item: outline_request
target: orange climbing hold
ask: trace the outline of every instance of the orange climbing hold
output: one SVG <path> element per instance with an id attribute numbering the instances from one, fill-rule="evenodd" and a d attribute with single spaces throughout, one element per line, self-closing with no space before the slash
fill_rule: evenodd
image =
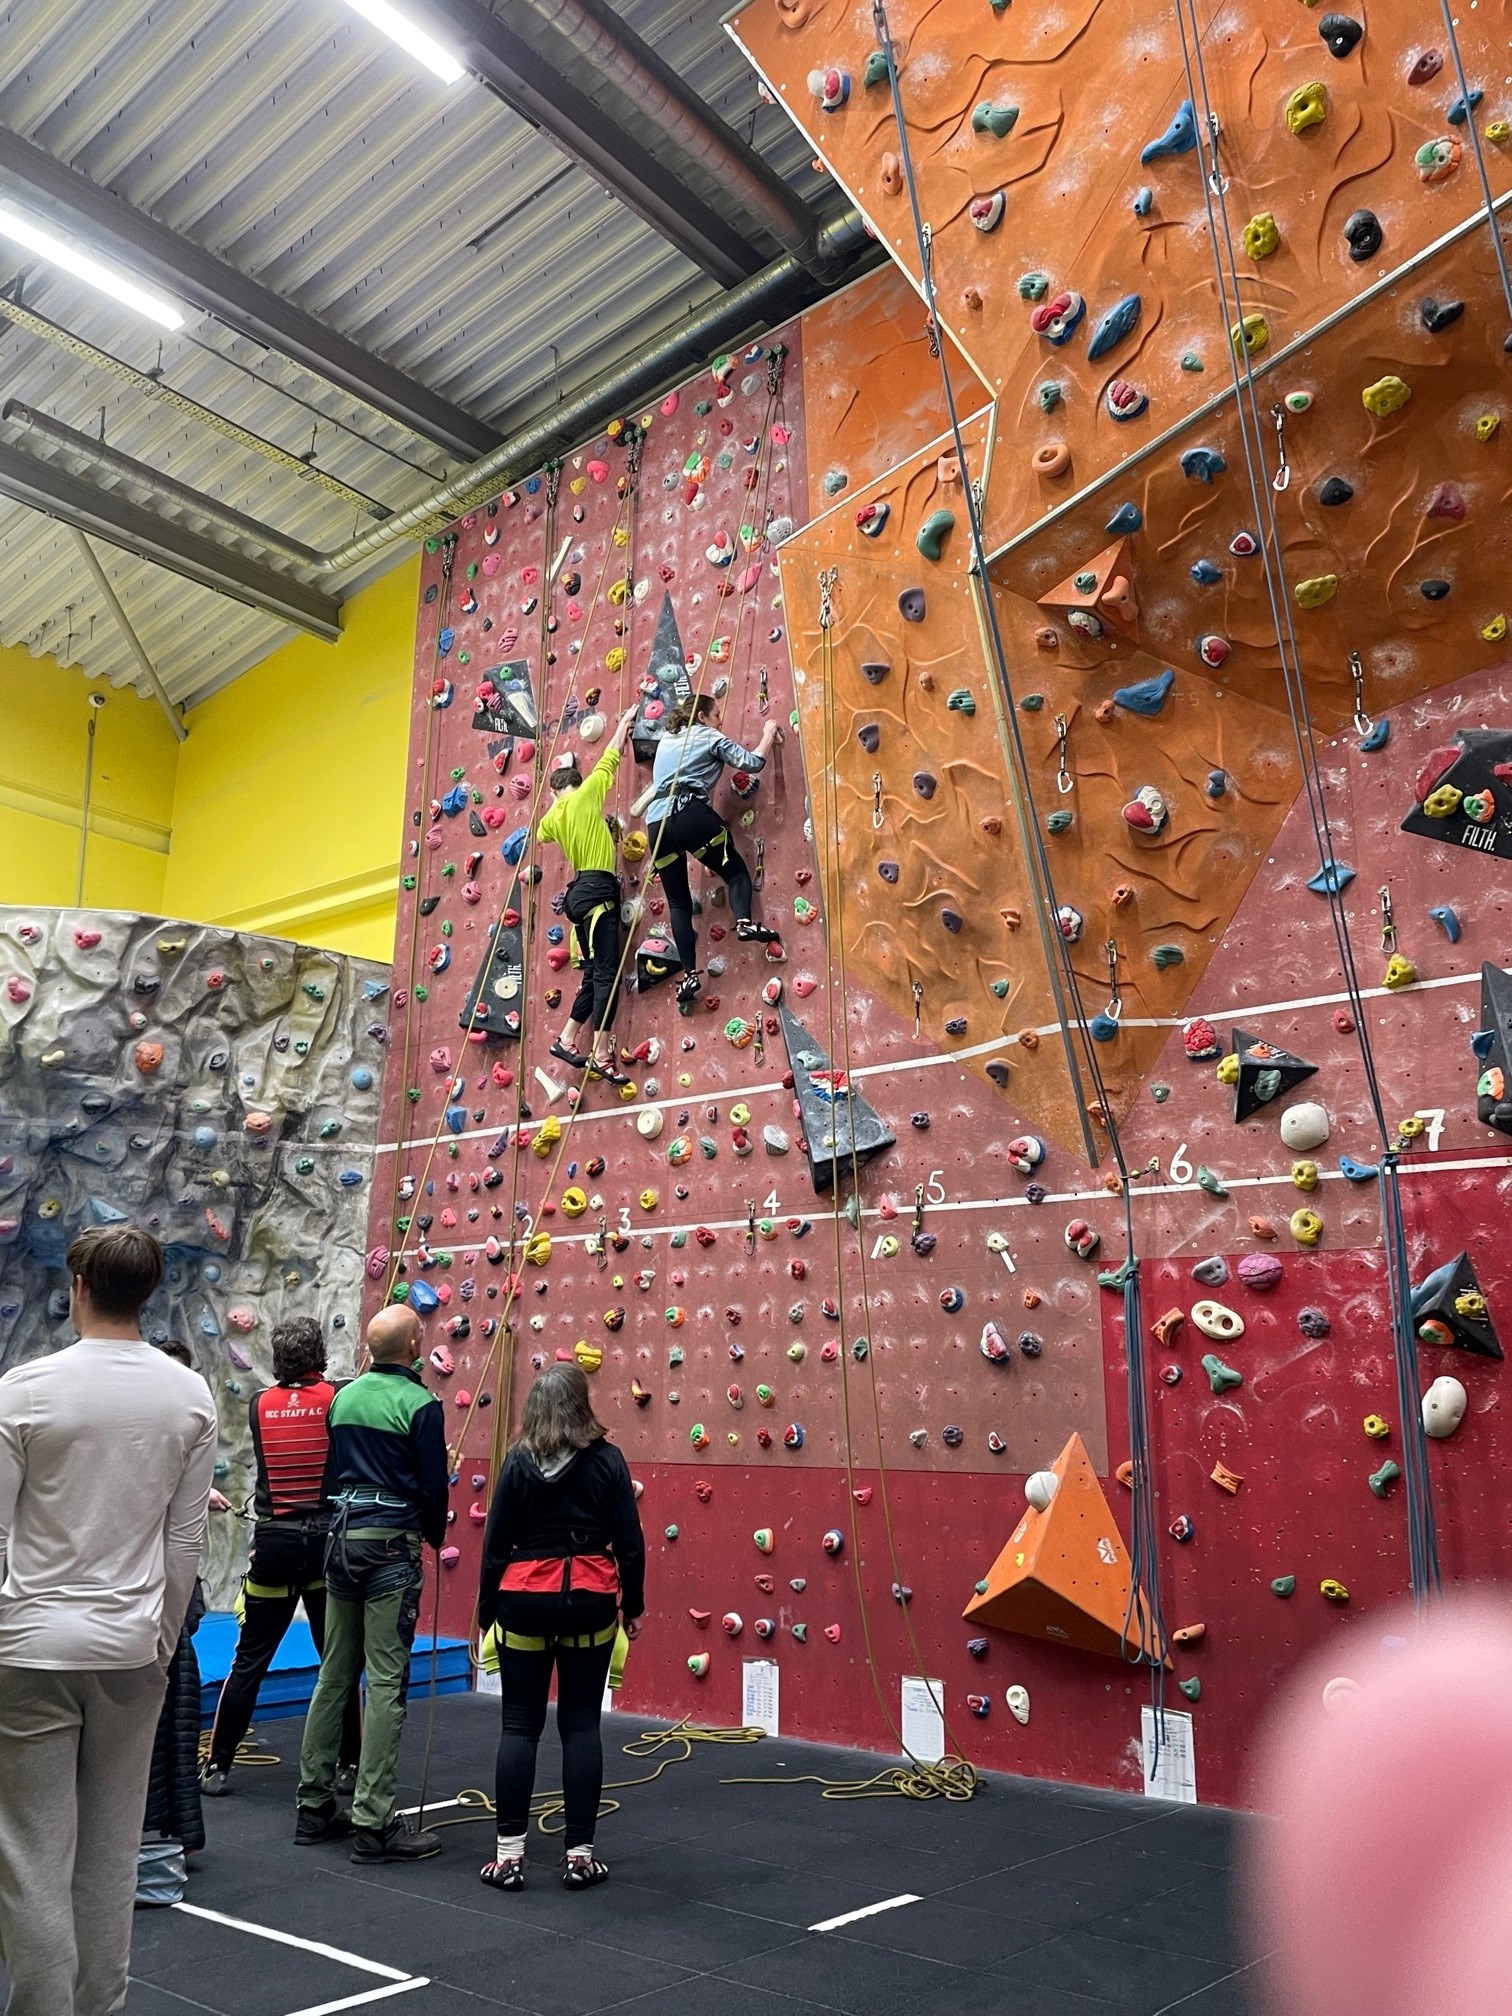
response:
<path id="1" fill-rule="evenodd" d="M 1079 1434 L 1073 1434 L 1052 1467 L 1058 1486 L 1043 1512 L 1030 1506 L 987 1576 L 983 1593 L 973 1599 L 963 1614 L 968 1621 L 1116 1657 L 1123 1655 L 1131 1592 L 1131 1569 L 1127 1549 Z M 1136 1609 L 1135 1633 L 1148 1626 L 1142 1596 Z"/>

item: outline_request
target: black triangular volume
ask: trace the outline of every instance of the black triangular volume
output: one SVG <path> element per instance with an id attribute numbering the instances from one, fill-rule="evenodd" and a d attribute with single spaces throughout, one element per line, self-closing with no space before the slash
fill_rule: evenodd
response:
<path id="1" fill-rule="evenodd" d="M 1417 777 L 1418 800 L 1402 822 L 1403 831 L 1459 847 L 1470 852 L 1512 858 L 1512 730 L 1458 730 L 1459 754 L 1446 747 L 1429 757 Z M 1452 787 L 1449 802 L 1437 806 L 1441 816 L 1431 816 L 1425 808 L 1444 787 Z"/>
<path id="2" fill-rule="evenodd" d="M 636 974 L 638 991 L 645 992 L 682 970 L 682 962 L 670 937 L 654 933 L 641 942 L 636 953 Z"/>
<path id="3" fill-rule="evenodd" d="M 1286 1050 L 1235 1027 L 1232 1033 L 1232 1052 L 1239 1060 L 1239 1074 L 1235 1084 L 1235 1123 L 1241 1122 L 1278 1097 L 1290 1091 L 1316 1073 L 1317 1067 Z"/>
<path id="4" fill-rule="evenodd" d="M 504 916 L 491 927 L 485 955 L 459 1015 L 459 1025 L 467 1031 L 482 1030 L 489 1036 L 512 1040 L 520 1038 L 524 993 L 523 936 L 520 924 L 522 885 L 516 877 Z"/>
<path id="5" fill-rule="evenodd" d="M 652 761 L 673 709 L 693 692 L 672 599 L 669 592 L 664 595 L 649 659 L 640 687 L 638 711 L 631 738 L 635 759 L 644 762 Z"/>
<path id="6" fill-rule="evenodd" d="M 513 660 L 490 667 L 480 680 L 477 704 L 472 723 L 473 728 L 493 735 L 534 740 L 539 736 L 539 721 L 528 661 Z"/>
<path id="7" fill-rule="evenodd" d="M 1479 1033 L 1475 1048 L 1481 1067 L 1477 1085 L 1477 1116 L 1480 1121 L 1508 1134 L 1512 1134 L 1512 974 L 1491 963 L 1483 964 Z"/>
<path id="8" fill-rule="evenodd" d="M 841 1174 L 895 1145 L 895 1136 L 849 1081 L 847 1073 L 835 1070 L 829 1058 L 786 1005 L 778 1004 L 811 1175 L 817 1193 L 827 1193 L 835 1188 L 837 1170 Z"/>
<path id="9" fill-rule="evenodd" d="M 1499 1361 L 1504 1356 L 1485 1297 L 1467 1253 L 1461 1252 L 1451 1261 L 1433 1271 L 1412 1291 L 1411 1302 L 1413 1318 L 1419 1339 L 1426 1344 L 1454 1347 Z"/>

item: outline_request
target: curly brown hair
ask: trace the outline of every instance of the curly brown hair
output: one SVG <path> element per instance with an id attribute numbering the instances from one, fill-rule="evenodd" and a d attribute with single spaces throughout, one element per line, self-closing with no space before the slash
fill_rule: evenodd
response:
<path id="1" fill-rule="evenodd" d="M 326 1370 L 327 1358 L 325 1340 L 319 1323 L 311 1317 L 299 1317 L 275 1326 L 272 1337 L 273 1373 L 278 1384 L 286 1385 L 321 1375 Z"/>
<path id="2" fill-rule="evenodd" d="M 555 1362 L 543 1370 L 527 1393 L 522 1413 L 520 1432 L 516 1446 L 523 1445 L 536 1459 L 547 1461 L 569 1449 L 580 1450 L 605 1437 L 607 1431 L 593 1413 L 586 1374 L 576 1363 Z"/>

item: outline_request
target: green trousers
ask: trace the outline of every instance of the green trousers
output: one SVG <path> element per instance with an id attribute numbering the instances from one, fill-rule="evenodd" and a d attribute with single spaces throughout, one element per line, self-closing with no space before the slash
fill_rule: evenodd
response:
<path id="1" fill-rule="evenodd" d="M 345 1548 L 334 1543 L 327 1564 L 327 1603 L 324 1653 L 302 1740 L 297 1801 L 301 1808 L 324 1810 L 333 1800 L 345 1704 L 360 1672 L 366 1670 L 366 1707 L 352 1818 L 355 1827 L 382 1832 L 392 1817 L 397 1785 L 399 1747 L 405 1722 L 409 1659 L 416 1628 L 423 1577 L 418 1534 L 370 1535 L 349 1534 Z"/>

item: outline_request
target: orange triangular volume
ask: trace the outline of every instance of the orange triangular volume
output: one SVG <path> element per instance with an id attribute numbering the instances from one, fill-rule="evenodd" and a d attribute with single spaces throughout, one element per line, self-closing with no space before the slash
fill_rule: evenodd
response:
<path id="1" fill-rule="evenodd" d="M 1030 1506 L 987 1576 L 985 1590 L 964 1611 L 965 1620 L 1107 1655 L 1122 1656 L 1130 1602 L 1131 1568 L 1128 1552 L 1079 1435 L 1073 1434 L 1052 1467 L 1059 1487 L 1043 1513 Z M 1141 1597 L 1135 1629 L 1145 1620 Z M 1137 1640 L 1131 1632 L 1128 1649 L 1138 1650 Z"/>
<path id="2" fill-rule="evenodd" d="M 1129 539 L 1122 538 L 1112 543 L 1074 573 L 1038 598 L 1039 607 L 1090 610 L 1096 608 L 1105 591 L 1116 575 L 1132 580 L 1132 568 Z M 1077 581 L 1091 575 L 1094 585 L 1089 588 L 1078 587 Z"/>

